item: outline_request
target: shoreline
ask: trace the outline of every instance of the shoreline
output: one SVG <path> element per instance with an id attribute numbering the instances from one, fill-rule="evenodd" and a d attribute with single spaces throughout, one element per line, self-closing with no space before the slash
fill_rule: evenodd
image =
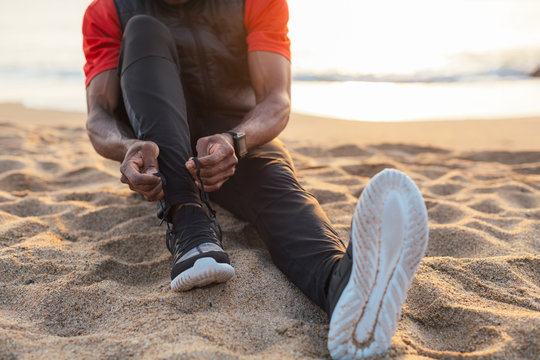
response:
<path id="1" fill-rule="evenodd" d="M 323 144 L 328 146 L 349 143 L 360 143 L 366 145 L 386 143 L 401 144 L 415 144 L 419 146 L 432 146 L 459 151 L 475 150 L 524 151 L 540 150 L 540 117 L 482 120 L 433 120 L 382 122 L 347 120 L 309 115 L 292 112 L 287 126 L 279 137 L 287 142 L 309 142 Z M 42 110 L 27 108 L 18 103 L 0 103 L 0 119 L 23 122 L 28 124 L 41 125 L 53 123 L 60 125 L 84 126 L 86 114 L 56 110 Z"/>

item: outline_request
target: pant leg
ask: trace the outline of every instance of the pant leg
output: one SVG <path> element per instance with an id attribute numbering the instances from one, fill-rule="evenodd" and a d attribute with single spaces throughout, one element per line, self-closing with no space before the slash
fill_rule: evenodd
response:
<path id="1" fill-rule="evenodd" d="M 179 66 L 177 50 L 172 36 L 166 26 L 151 16 L 139 15 L 129 19 L 124 31 L 119 62 L 120 83 L 124 102 L 129 119 L 136 136 L 142 140 L 153 141 L 159 146 L 160 152 L 158 159 L 160 171 L 166 179 L 165 198 L 168 205 L 190 202 L 199 202 L 198 190 L 184 164 L 192 154 L 185 98 L 179 74 Z"/>
<path id="2" fill-rule="evenodd" d="M 328 311 L 327 289 L 333 269 L 343 256 L 345 248 L 316 199 L 301 187 L 295 175 L 292 160 L 284 145 L 277 139 L 250 153 L 239 162 L 234 176 L 226 182 L 220 190 L 211 194 L 212 199 L 225 208 L 254 225 L 257 231 L 267 246 L 274 262 L 279 269 L 315 303 Z"/>

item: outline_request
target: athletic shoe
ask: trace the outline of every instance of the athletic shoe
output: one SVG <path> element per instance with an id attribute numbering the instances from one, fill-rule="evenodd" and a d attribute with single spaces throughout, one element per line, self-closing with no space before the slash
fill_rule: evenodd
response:
<path id="1" fill-rule="evenodd" d="M 200 287 L 215 283 L 225 282 L 234 276 L 234 269 L 230 264 L 229 258 L 223 249 L 221 241 L 221 232 L 214 222 L 212 222 L 203 209 L 197 206 L 187 205 L 180 208 L 174 216 L 172 229 L 167 231 L 167 247 L 172 254 L 174 260 L 171 272 L 171 289 L 177 291 L 186 291 L 195 287 Z"/>
<path id="2" fill-rule="evenodd" d="M 350 244 L 345 255 L 338 265 L 329 285 L 329 313 L 331 317 L 328 338 L 328 346 L 331 356 L 335 359 L 356 359 L 382 353 L 389 348 L 399 319 L 406 294 L 426 249 L 428 238 L 428 225 L 426 208 L 419 190 L 408 176 L 396 170 L 384 170 L 372 179 L 362 193 L 357 205 L 352 224 Z"/>

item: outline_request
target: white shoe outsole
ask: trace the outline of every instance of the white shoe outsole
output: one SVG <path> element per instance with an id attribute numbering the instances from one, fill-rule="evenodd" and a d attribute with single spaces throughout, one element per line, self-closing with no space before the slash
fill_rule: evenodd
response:
<path id="1" fill-rule="evenodd" d="M 200 287 L 215 283 L 219 283 L 226 282 L 234 276 L 235 270 L 231 265 L 223 263 L 216 262 L 214 258 L 208 257 L 202 257 L 204 258 L 197 259 L 192 267 L 179 274 L 172 280 L 170 285 L 172 290 L 177 291 L 186 291 L 196 287 Z"/>
<path id="2" fill-rule="evenodd" d="M 332 315 L 328 337 L 328 346 L 331 356 L 335 359 L 358 359 L 381 353 L 389 349 L 401 312 L 401 308 L 412 280 L 426 249 L 428 240 L 428 225 L 426 208 L 422 197 L 417 187 L 408 176 L 396 170 L 384 170 L 373 178 L 362 193 L 354 215 L 351 232 L 351 240 L 353 244 L 353 263 L 350 278 L 338 301 Z"/>

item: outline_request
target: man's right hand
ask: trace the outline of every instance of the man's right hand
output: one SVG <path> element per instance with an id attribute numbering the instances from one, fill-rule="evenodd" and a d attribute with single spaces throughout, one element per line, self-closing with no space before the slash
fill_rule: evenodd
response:
<path id="1" fill-rule="evenodd" d="M 141 193 L 147 201 L 154 201 L 162 199 L 164 195 L 161 179 L 153 174 L 159 171 L 157 158 L 159 154 L 159 148 L 156 143 L 149 141 L 143 141 L 137 140 L 129 146 L 124 159 L 121 165 L 120 170 L 122 174 L 121 178 L 121 182 L 129 185 L 131 190 Z"/>

